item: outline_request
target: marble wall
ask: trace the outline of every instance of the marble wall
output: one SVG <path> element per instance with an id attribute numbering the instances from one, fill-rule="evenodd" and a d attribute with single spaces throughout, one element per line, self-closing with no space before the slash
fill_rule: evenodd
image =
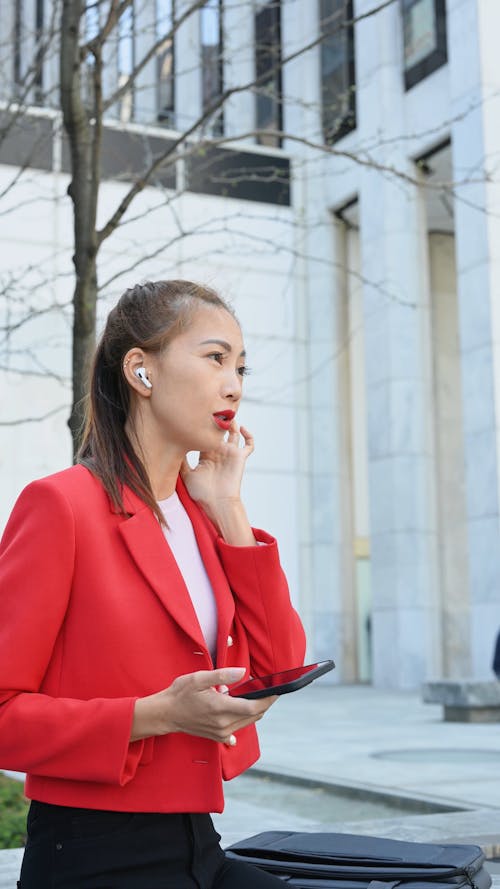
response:
<path id="1" fill-rule="evenodd" d="M 457 269 L 463 397 L 467 514 L 467 537 L 470 591 L 471 671 L 476 678 L 491 678 L 491 663 L 494 639 L 500 625 L 500 520 L 499 512 L 500 458 L 499 412 L 500 402 L 500 188 L 496 175 L 490 175 L 496 169 L 500 139 L 500 100 L 498 92 L 498 50 L 494 36 L 500 27 L 500 6 L 492 0 L 479 3 L 449 5 L 450 46 L 461 46 L 461 53 L 452 54 L 449 62 L 453 121 L 452 127 L 453 175 L 459 184 L 455 191 L 455 213 Z"/>

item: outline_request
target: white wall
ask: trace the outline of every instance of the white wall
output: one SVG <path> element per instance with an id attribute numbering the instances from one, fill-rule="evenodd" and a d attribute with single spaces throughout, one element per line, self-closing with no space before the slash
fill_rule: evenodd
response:
<path id="1" fill-rule="evenodd" d="M 99 281 L 109 281 L 100 298 L 99 323 L 123 290 L 138 281 L 163 277 L 184 277 L 210 284 L 233 303 L 243 327 L 252 374 L 245 383 L 247 399 L 241 409 L 241 417 L 255 435 L 256 449 L 248 464 L 244 492 L 251 521 L 277 535 L 295 601 L 300 599 L 297 541 L 297 455 L 295 437 L 295 352 L 296 326 L 293 280 L 293 212 L 288 208 L 188 194 L 178 197 L 149 188 L 137 198 L 119 230 L 104 244 L 99 261 Z M 44 313 L 12 335 L 10 350 L 4 342 L 0 355 L 1 423 L 38 417 L 58 408 L 58 412 L 41 422 L 0 427 L 0 471 L 3 495 L 0 505 L 0 524 L 4 524 L 17 494 L 28 481 L 71 464 L 70 437 L 65 425 L 70 401 L 70 373 L 71 313 L 69 309 Z M 0 238 L 4 246 L 0 263 L 0 281 L 7 283 L 11 275 L 20 280 L 15 288 L 7 288 L 10 302 L 19 297 L 36 312 L 55 300 L 70 303 L 72 292 L 70 240 L 72 227 L 69 199 L 65 194 L 68 177 L 30 172 L 25 188 L 16 188 L 10 213 L 0 216 Z M 107 218 L 124 193 L 124 185 L 109 183 L 102 185 L 99 204 L 99 225 Z M 40 360 L 44 365 L 40 376 L 26 376 L 23 372 Z M 0 187 L 13 176 L 12 168 L 0 167 Z M 59 375 L 57 381 L 48 375 L 49 371 Z M 30 359 L 25 349 L 33 350 L 34 358 Z M 20 372 L 4 370 L 9 364 Z M 179 225 L 186 234 L 179 240 Z"/>

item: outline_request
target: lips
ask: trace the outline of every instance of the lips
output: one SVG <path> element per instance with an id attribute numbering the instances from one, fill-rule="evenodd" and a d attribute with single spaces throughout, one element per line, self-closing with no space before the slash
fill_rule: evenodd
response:
<path id="1" fill-rule="evenodd" d="M 225 410 L 227 411 L 213 413 L 214 420 L 218 427 L 224 430 L 224 431 L 228 431 L 235 416 L 235 412 L 231 410 Z"/>

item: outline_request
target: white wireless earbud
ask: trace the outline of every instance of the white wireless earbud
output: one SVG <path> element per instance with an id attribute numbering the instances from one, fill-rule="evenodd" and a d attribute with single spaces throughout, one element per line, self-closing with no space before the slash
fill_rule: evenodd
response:
<path id="1" fill-rule="evenodd" d="M 140 367 L 134 371 L 135 374 L 148 389 L 152 389 L 152 384 L 148 378 L 147 379 L 146 371 L 144 367 Z"/>

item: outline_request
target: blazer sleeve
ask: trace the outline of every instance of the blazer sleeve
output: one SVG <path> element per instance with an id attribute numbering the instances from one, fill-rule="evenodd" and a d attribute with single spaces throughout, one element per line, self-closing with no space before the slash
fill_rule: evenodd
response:
<path id="1" fill-rule="evenodd" d="M 264 531 L 253 529 L 256 542 L 267 544 L 263 546 L 236 547 L 228 545 L 220 536 L 217 540 L 217 546 L 224 569 L 235 598 L 237 613 L 245 628 L 250 650 L 250 670 L 253 675 L 263 675 L 291 668 L 303 663 L 305 652 L 305 636 L 301 621 L 291 603 L 287 581 L 280 563 L 277 541 Z"/>
<path id="2" fill-rule="evenodd" d="M 45 479 L 28 485 L 17 501 L 0 544 L 0 767 L 51 777 L 124 784 L 132 778 L 143 753 L 144 741 L 129 742 L 135 698 L 82 700 L 49 696 L 40 692 L 46 671 L 54 655 L 54 645 L 63 625 L 71 591 L 75 551 L 75 524 L 71 506 L 62 493 Z"/>

